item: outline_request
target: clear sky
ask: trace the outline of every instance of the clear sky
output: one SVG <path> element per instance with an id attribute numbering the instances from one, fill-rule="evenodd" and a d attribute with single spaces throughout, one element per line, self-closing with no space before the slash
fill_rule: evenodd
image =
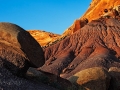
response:
<path id="1" fill-rule="evenodd" d="M 62 34 L 66 28 L 67 29 L 70 25 L 71 26 L 75 19 L 77 19 L 81 17 L 85 12 L 88 8 L 92 0 L 0 0 L 0 22 L 10 22 L 16 24 L 20 26 L 26 30 L 43 30 L 49 32 L 57 33 L 58 34 Z"/>

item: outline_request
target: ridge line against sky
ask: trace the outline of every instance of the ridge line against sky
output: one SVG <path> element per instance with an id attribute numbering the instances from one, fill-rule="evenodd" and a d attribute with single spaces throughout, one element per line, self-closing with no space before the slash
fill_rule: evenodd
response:
<path id="1" fill-rule="evenodd" d="M 74 20 L 79 18 L 85 13 L 89 6 L 92 0 L 0 0 L 0 13 L 1 11 L 0 18 L 0 22 L 10 22 L 16 24 L 20 26 L 26 30 L 45 30 L 45 31 L 54 33 L 58 34 L 62 34 L 65 30 L 66 29 L 73 24 Z"/>

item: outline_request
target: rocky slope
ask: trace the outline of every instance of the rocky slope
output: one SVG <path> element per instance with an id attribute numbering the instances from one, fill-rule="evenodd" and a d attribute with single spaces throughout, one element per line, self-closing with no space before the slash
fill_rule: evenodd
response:
<path id="1" fill-rule="evenodd" d="M 28 30 L 28 31 L 36 40 L 41 46 L 45 46 L 50 44 L 56 40 L 60 37 L 60 35 L 51 33 L 49 32 L 47 32 L 39 30 Z"/>
<path id="2" fill-rule="evenodd" d="M 61 41 L 56 44 L 49 47 L 44 50 L 45 52 L 45 58 L 46 62 L 42 69 L 43 70 L 50 72 L 51 72 L 57 75 L 61 75 L 63 77 L 68 77 L 83 69 L 97 66 L 101 66 L 109 69 L 112 66 L 120 66 L 119 61 L 120 54 L 119 50 L 120 48 L 119 41 L 120 27 L 120 23 L 118 20 L 114 19 L 100 19 L 98 20 L 94 20 L 89 23 L 83 28 L 79 30 L 75 33 L 69 37 Z"/>
<path id="3" fill-rule="evenodd" d="M 100 18 L 102 14 L 103 16 L 104 12 L 104 9 L 108 9 L 108 10 L 115 7 L 115 6 L 120 5 L 120 1 L 118 0 L 92 0 L 92 2 L 91 2 L 89 7 L 88 8 L 88 9 L 83 16 L 78 19 L 77 18 L 69 28 L 65 30 L 61 36 L 60 38 L 59 35 L 50 33 L 40 31 L 36 30 L 29 31 L 32 36 L 42 45 L 40 46 L 45 46 L 49 44 L 50 42 L 50 44 L 58 39 L 71 35 L 78 30 L 84 26 L 89 22 L 92 20 Z M 48 35 L 50 34 L 50 36 Z"/>
<path id="4" fill-rule="evenodd" d="M 102 18 L 104 19 L 100 18 L 102 19 L 93 20 L 86 25 L 84 27 L 77 31 L 73 34 L 65 39 L 49 47 L 44 50 L 45 54 L 45 59 L 46 61 L 44 65 L 38 69 L 43 71 L 52 73 L 59 76 L 59 75 L 64 78 L 69 78 L 75 74 L 83 70 L 90 68 L 96 67 L 100 67 L 104 68 L 108 71 L 113 67 L 120 68 L 120 59 L 119 61 L 120 55 L 120 40 L 119 42 L 120 36 L 120 22 L 118 19 L 110 18 L 111 19 Z M 93 90 L 95 89 L 90 89 Z M 96 88 L 95 90 L 97 90 Z M 117 90 L 116 88 L 115 90 Z"/>

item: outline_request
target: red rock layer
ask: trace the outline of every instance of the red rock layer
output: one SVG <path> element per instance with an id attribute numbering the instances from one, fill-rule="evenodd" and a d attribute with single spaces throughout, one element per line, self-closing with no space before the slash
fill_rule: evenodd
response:
<path id="1" fill-rule="evenodd" d="M 67 78 L 84 69 L 94 67 L 103 67 L 108 69 L 111 67 L 120 67 L 120 59 L 119 61 L 120 55 L 120 21 L 116 19 L 110 18 L 112 19 L 102 19 L 94 20 L 90 22 L 82 28 L 74 33 L 74 34 L 55 44 L 45 49 L 45 58 L 46 62 L 45 65 L 38 69 L 40 69 L 44 71 L 49 72 L 54 74 L 59 75 L 64 78 Z"/>

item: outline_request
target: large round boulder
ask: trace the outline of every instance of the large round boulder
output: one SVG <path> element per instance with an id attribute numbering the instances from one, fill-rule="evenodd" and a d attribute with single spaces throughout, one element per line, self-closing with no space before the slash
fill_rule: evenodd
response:
<path id="1" fill-rule="evenodd" d="M 3 65 L 13 73 L 18 75 L 20 74 L 24 74 L 30 66 L 33 67 L 39 67 L 43 65 L 45 61 L 44 59 L 44 55 L 43 51 L 41 47 L 33 37 L 26 31 L 20 27 L 16 25 L 15 24 L 2 22 L 1 24 L 0 22 L 0 57 L 3 63 L 4 61 L 4 64 Z"/>
<path id="2" fill-rule="evenodd" d="M 111 78 L 109 74 L 106 69 L 99 67 L 94 67 L 92 68 L 86 69 L 79 72 L 69 78 L 70 81 L 75 84 L 79 85 L 79 88 L 81 88 L 81 86 L 85 88 L 85 90 L 107 90 L 109 86 L 110 78 Z"/>

